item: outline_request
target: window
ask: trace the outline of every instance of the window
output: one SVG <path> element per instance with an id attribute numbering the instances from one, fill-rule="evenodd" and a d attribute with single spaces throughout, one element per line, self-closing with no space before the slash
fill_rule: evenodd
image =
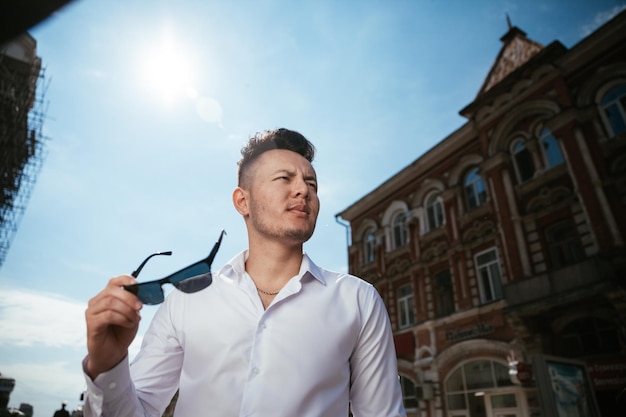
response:
<path id="1" fill-rule="evenodd" d="M 416 387 L 414 383 L 410 379 L 400 375 L 400 381 L 402 390 L 403 400 L 404 405 L 405 409 L 416 409 L 418 406 L 418 402 L 416 394 Z"/>
<path id="2" fill-rule="evenodd" d="M 438 195 L 432 193 L 428 199 L 427 198 L 426 205 L 428 231 L 434 230 L 442 226 L 444 222 L 443 207 Z"/>
<path id="3" fill-rule="evenodd" d="M 443 270 L 435 275 L 435 286 L 437 305 L 437 317 L 443 317 L 452 314 L 454 311 L 454 298 L 452 282 L 450 270 Z"/>
<path id="4" fill-rule="evenodd" d="M 482 205 L 486 202 L 487 197 L 485 185 L 483 179 L 478 173 L 478 168 L 471 169 L 465 177 L 464 186 L 466 201 L 468 210 L 472 210 Z"/>
<path id="5" fill-rule="evenodd" d="M 558 142 L 549 129 L 545 128 L 541 130 L 540 142 L 541 142 L 545 165 L 546 169 L 552 168 L 563 163 L 564 159 Z"/>
<path id="6" fill-rule="evenodd" d="M 406 217 L 405 213 L 401 212 L 394 218 L 393 223 L 393 236 L 394 248 L 398 248 L 404 245 L 408 242 L 408 232 L 406 224 Z"/>
<path id="7" fill-rule="evenodd" d="M 512 153 L 516 171 L 517 173 L 519 183 L 524 183 L 533 177 L 535 169 L 531 153 L 527 148 L 525 143 L 521 138 L 512 145 Z"/>
<path id="8" fill-rule="evenodd" d="M 448 376 L 444 383 L 447 408 L 451 415 L 482 416 L 486 415 L 485 410 L 484 397 L 480 394 L 484 394 L 485 390 L 514 386 L 508 374 L 509 367 L 505 365 L 491 360 L 475 360 L 459 366 Z"/>
<path id="9" fill-rule="evenodd" d="M 601 99 L 601 107 L 608 123 L 609 136 L 612 137 L 619 135 L 626 132 L 626 84 L 621 84 L 608 91 Z"/>
<path id="10" fill-rule="evenodd" d="M 367 230 L 365 234 L 365 239 L 364 237 L 363 243 L 364 263 L 372 263 L 375 259 L 375 229 L 372 228 Z"/>
<path id="11" fill-rule="evenodd" d="M 576 231 L 570 221 L 564 221 L 551 226 L 547 228 L 545 233 L 549 257 L 552 267 L 558 268 L 577 263 L 584 259 L 584 253 Z"/>
<path id="12" fill-rule="evenodd" d="M 612 353 L 618 353 L 620 350 L 620 344 L 618 330 L 616 325 L 607 320 L 599 319 L 595 317 L 586 317 L 572 322 L 565 326 L 555 339 L 556 343 L 557 353 L 562 356 L 572 358 L 584 356 L 591 356 Z"/>
<path id="13" fill-rule="evenodd" d="M 497 300 L 502 298 L 502 285 L 500 269 L 498 257 L 496 249 L 494 248 L 480 253 L 475 256 L 475 260 L 478 276 L 479 287 L 482 303 L 486 303 Z"/>
<path id="14" fill-rule="evenodd" d="M 413 288 L 411 284 L 408 284 L 403 286 L 398 289 L 398 303 L 399 325 L 400 328 L 404 328 L 409 326 L 415 324 L 414 299 Z"/>

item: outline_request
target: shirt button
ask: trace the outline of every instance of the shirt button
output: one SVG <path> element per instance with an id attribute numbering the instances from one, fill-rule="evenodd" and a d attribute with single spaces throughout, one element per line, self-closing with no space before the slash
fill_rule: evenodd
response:
<path id="1" fill-rule="evenodd" d="M 251 372 L 253 376 L 254 376 L 258 375 L 259 371 L 259 369 L 255 367 L 255 368 L 252 369 Z"/>
<path id="2" fill-rule="evenodd" d="M 117 387 L 117 383 L 115 382 L 110 382 L 108 386 L 109 390 L 113 390 Z"/>

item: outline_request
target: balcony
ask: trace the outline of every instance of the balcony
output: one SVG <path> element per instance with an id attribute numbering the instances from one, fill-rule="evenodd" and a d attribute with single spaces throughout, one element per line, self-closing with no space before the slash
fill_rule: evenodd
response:
<path id="1" fill-rule="evenodd" d="M 608 262 L 599 258 L 591 258 L 582 262 L 525 279 L 517 280 L 506 285 L 504 289 L 504 293 L 509 311 L 519 311 L 528 308 L 535 308 L 539 305 L 548 304 L 553 307 L 561 302 L 566 303 L 581 297 L 598 293 L 610 285 L 615 275 L 613 266 Z"/>

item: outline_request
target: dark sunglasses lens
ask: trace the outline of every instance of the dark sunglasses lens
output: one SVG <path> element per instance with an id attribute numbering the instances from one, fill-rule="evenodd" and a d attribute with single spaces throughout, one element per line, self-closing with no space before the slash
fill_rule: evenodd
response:
<path id="1" fill-rule="evenodd" d="M 210 272 L 210 266 L 205 263 L 206 262 L 201 261 L 191 265 L 167 277 L 172 284 L 182 281 L 195 276 L 205 274 Z"/>
<path id="2" fill-rule="evenodd" d="M 138 284 L 136 296 L 145 304 L 151 305 L 158 304 L 164 301 L 164 294 L 160 284 L 155 282 L 154 283 L 150 282 L 151 283 L 144 283 Z"/>
<path id="3" fill-rule="evenodd" d="M 210 272 L 203 274 L 194 276 L 190 278 L 185 279 L 181 281 L 173 282 L 172 283 L 176 288 L 185 293 L 193 293 L 201 290 L 208 287 L 212 282 L 212 274 Z"/>

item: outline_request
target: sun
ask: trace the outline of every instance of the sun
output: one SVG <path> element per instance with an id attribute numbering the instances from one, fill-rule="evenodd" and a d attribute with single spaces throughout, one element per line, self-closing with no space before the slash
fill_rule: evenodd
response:
<path id="1" fill-rule="evenodd" d="M 162 38 L 159 42 L 151 43 L 149 47 L 143 48 L 140 55 L 139 70 L 139 77 L 143 85 L 153 96 L 167 104 L 171 104 L 182 97 L 189 97 L 193 98 L 197 95 L 195 86 L 196 82 L 195 66 L 190 54 L 182 42 L 178 42 L 170 35 Z"/>

